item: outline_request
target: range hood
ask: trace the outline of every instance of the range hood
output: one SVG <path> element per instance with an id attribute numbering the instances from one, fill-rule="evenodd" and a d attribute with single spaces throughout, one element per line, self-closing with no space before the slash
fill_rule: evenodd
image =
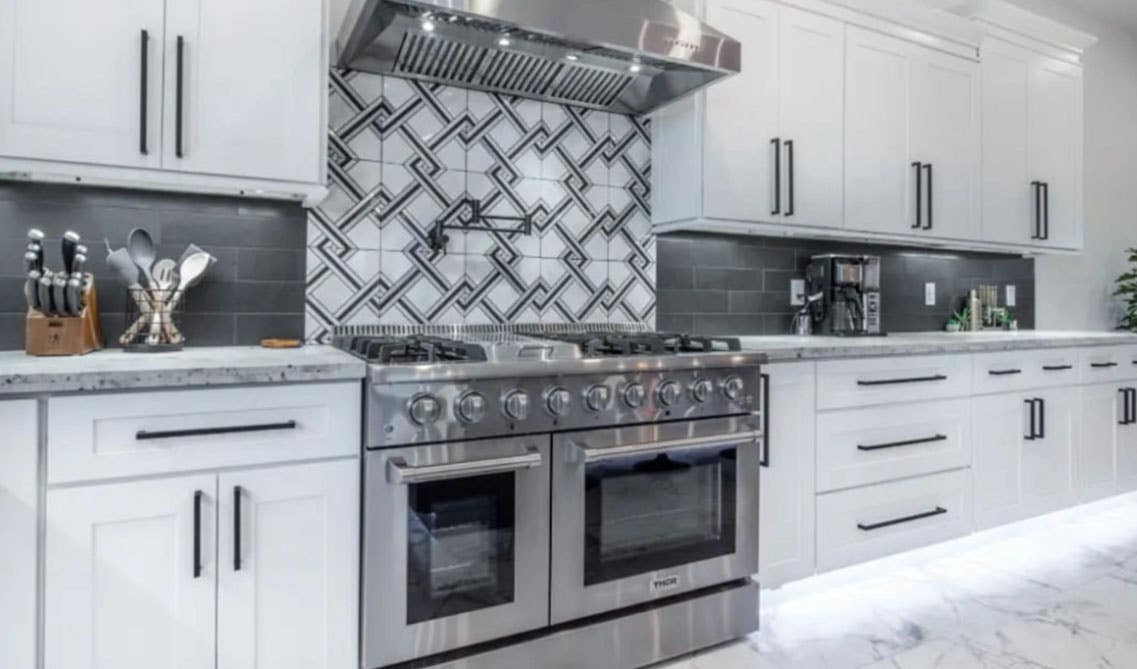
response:
<path id="1" fill-rule="evenodd" d="M 741 44 L 662 0 L 352 0 L 337 41 L 339 67 L 391 75 L 627 114 L 645 114 L 740 70 Z"/>

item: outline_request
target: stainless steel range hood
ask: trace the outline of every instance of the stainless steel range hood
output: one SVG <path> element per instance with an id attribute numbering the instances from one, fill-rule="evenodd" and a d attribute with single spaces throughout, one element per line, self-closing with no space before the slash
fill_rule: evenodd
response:
<path id="1" fill-rule="evenodd" d="M 644 114 L 740 70 L 741 44 L 661 0 L 352 0 L 338 39 L 338 64 L 342 67 L 628 114 Z"/>

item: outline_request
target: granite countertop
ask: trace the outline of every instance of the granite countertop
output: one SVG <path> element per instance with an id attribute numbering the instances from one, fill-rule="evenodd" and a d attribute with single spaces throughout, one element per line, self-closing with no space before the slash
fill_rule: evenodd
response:
<path id="1" fill-rule="evenodd" d="M 883 356 L 994 352 L 1037 349 L 1118 345 L 1137 345 L 1137 335 L 1121 333 L 1037 331 L 954 333 L 909 333 L 895 334 L 884 337 L 846 338 L 842 337 L 740 336 L 744 349 L 766 353 L 770 362 Z"/>
<path id="2" fill-rule="evenodd" d="M 140 388 L 208 386 L 363 379 L 367 373 L 365 363 L 349 354 L 328 346 L 310 346 L 298 349 L 266 349 L 258 347 L 213 347 L 191 348 L 171 353 L 126 353 L 120 350 L 108 350 L 74 357 L 32 357 L 20 351 L 0 351 L 0 395 L 132 389 Z"/>

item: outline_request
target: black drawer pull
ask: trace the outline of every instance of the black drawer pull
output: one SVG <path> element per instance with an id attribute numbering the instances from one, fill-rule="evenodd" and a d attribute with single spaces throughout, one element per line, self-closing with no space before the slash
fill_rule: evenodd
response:
<path id="1" fill-rule="evenodd" d="M 1091 363 L 1091 367 L 1097 369 L 1113 368 L 1118 366 L 1118 362 L 1109 362 L 1107 363 Z"/>
<path id="2" fill-rule="evenodd" d="M 293 429 L 297 428 L 297 421 L 286 421 L 288 422 L 237 426 L 189 429 L 185 430 L 161 431 L 152 432 L 146 431 L 137 431 L 136 440 L 150 440 L 228 434 Z"/>
<path id="3" fill-rule="evenodd" d="M 942 515 L 949 512 L 941 507 L 937 507 L 934 510 L 914 515 L 878 523 L 869 525 L 862 524 L 858 524 L 858 528 L 863 531 L 872 531 L 906 523 Z"/>
<path id="4" fill-rule="evenodd" d="M 943 375 L 935 375 L 933 376 L 893 379 L 866 381 L 857 380 L 857 385 L 867 387 L 919 383 L 945 381 L 949 378 Z"/>
<path id="5" fill-rule="evenodd" d="M 194 493 L 193 518 L 193 554 L 192 558 L 193 572 L 193 579 L 200 578 L 202 571 L 202 512 L 203 492 L 199 490 Z"/>
<path id="6" fill-rule="evenodd" d="M 1073 365 L 1058 365 L 1054 366 L 1043 366 L 1042 369 L 1047 372 L 1062 371 L 1068 371 L 1074 369 Z"/>
<path id="7" fill-rule="evenodd" d="M 1021 369 L 1010 369 L 1006 370 L 990 370 L 988 375 L 997 376 L 1005 376 L 1018 375 L 1023 373 Z"/>
<path id="8" fill-rule="evenodd" d="M 873 451 L 924 444 L 946 441 L 949 437 L 938 434 L 932 437 L 895 442 L 873 445 L 858 445 L 857 448 L 862 451 Z"/>

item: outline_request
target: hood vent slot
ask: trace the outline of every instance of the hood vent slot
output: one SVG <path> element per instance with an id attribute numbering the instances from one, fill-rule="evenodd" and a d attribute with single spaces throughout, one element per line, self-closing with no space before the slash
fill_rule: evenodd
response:
<path id="1" fill-rule="evenodd" d="M 569 104 L 605 108 L 613 104 L 634 79 L 629 73 L 576 63 L 553 60 L 515 50 L 507 51 L 447 40 L 439 36 L 407 33 L 404 37 L 395 61 L 394 73 L 499 93 L 531 98 L 537 97 Z"/>

